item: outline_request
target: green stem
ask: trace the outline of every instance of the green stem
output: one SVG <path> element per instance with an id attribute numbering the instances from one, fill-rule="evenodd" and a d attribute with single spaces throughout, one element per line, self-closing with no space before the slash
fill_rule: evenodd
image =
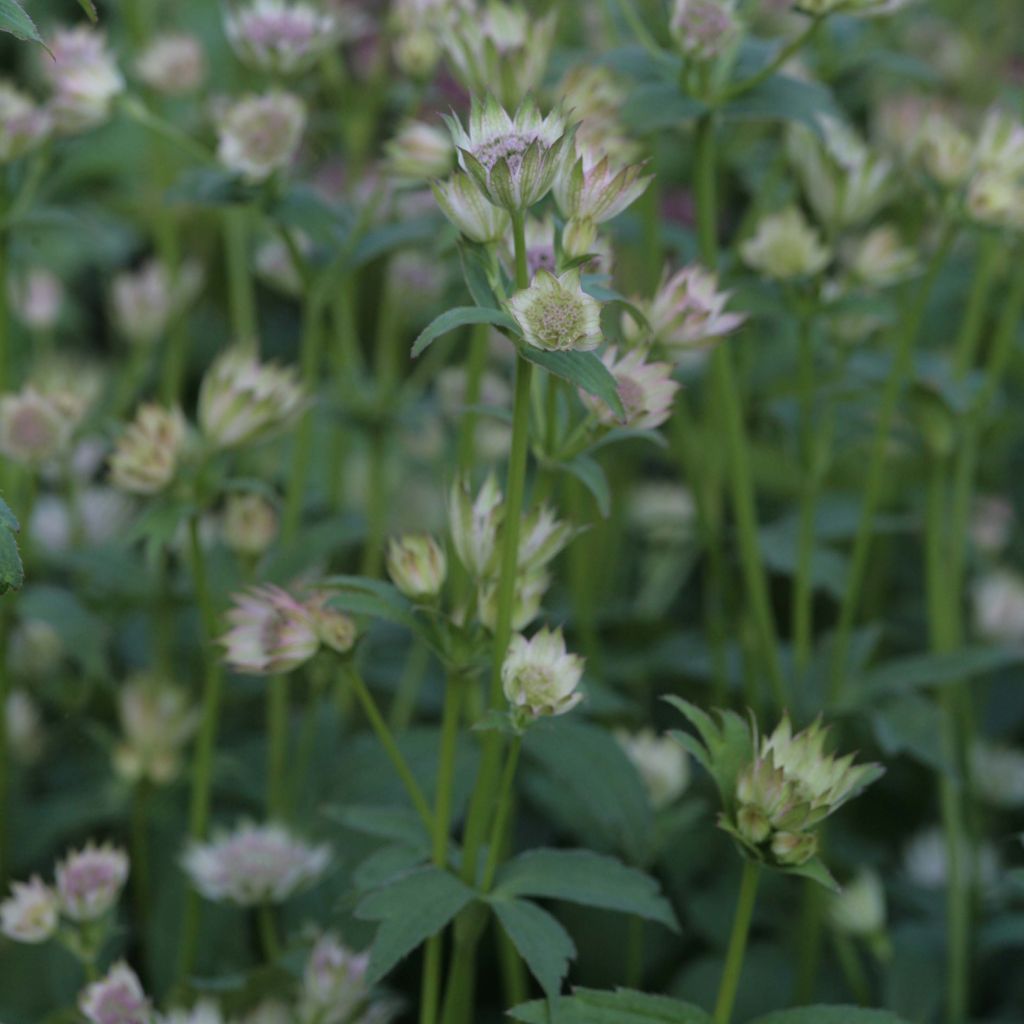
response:
<path id="1" fill-rule="evenodd" d="M 745 858 L 739 894 L 722 977 L 714 1010 L 714 1024 L 729 1024 L 739 984 L 747 941 L 755 904 L 760 873 L 760 865 L 755 861 Z"/>
<path id="2" fill-rule="evenodd" d="M 817 494 L 817 472 L 814 462 L 815 445 L 814 441 L 815 425 L 813 407 L 815 379 L 812 325 L 805 313 L 800 319 L 799 340 L 800 448 L 803 471 L 799 515 L 797 561 L 793 600 L 793 647 L 798 676 L 802 677 L 808 667 L 812 650 L 813 624 L 813 583 L 812 576 L 815 533 L 815 510 Z"/>
<path id="3" fill-rule="evenodd" d="M 233 343 L 255 354 L 259 352 L 259 336 L 254 288 L 249 268 L 248 233 L 248 210 L 244 207 L 228 207 L 224 213 L 224 239 L 229 291 L 229 309 Z"/>
<path id="4" fill-rule="evenodd" d="M 465 406 L 470 407 L 462 414 L 457 457 L 457 465 L 460 474 L 467 475 L 471 472 L 475 460 L 477 415 L 472 409 L 479 404 L 482 390 L 482 383 L 487 364 L 490 327 L 486 324 L 473 326 L 470 336 L 466 365 Z"/>
<path id="5" fill-rule="evenodd" d="M 280 956 L 280 944 L 277 931 L 274 906 L 269 903 L 262 903 L 257 909 L 257 919 L 261 943 L 267 964 L 272 965 L 276 963 Z"/>
<path id="6" fill-rule="evenodd" d="M 813 39 L 825 18 L 816 15 L 809 23 L 805 30 L 784 46 L 772 60 L 759 71 L 746 79 L 735 83 L 723 92 L 720 99 L 727 101 L 738 97 L 752 90 L 772 76 Z"/>
<path id="7" fill-rule="evenodd" d="M 507 829 L 511 816 L 513 801 L 515 776 L 518 765 L 522 742 L 521 736 L 517 736 L 510 742 L 498 790 L 498 803 L 491 831 L 487 859 L 481 881 L 482 892 L 489 892 L 493 884 L 500 861 Z"/>
<path id="8" fill-rule="evenodd" d="M 344 676 L 359 701 L 363 711 L 403 784 L 414 807 L 430 833 L 434 831 L 434 816 L 390 729 L 381 714 L 373 697 L 361 675 L 353 664 L 345 663 L 343 670 Z"/>
<path id="9" fill-rule="evenodd" d="M 268 761 L 267 766 L 267 806 L 269 819 L 283 819 L 287 801 L 286 771 L 288 740 L 288 680 L 286 676 L 280 675 L 268 678 L 266 698 L 267 712 Z"/>
<path id="10" fill-rule="evenodd" d="M 148 807 L 149 785 L 144 778 L 136 784 L 132 797 L 131 824 L 131 871 L 135 908 L 135 917 L 138 923 L 138 941 L 144 942 L 149 918 L 149 904 Z"/>
<path id="11" fill-rule="evenodd" d="M 633 989 L 641 989 L 643 982 L 644 954 L 644 919 L 636 915 L 632 915 L 629 919 L 627 937 L 626 974 L 626 987 Z"/>
<path id="12" fill-rule="evenodd" d="M 836 933 L 834 937 L 835 948 L 841 969 L 847 984 L 857 1003 L 862 1006 L 871 1006 L 871 992 L 867 976 L 856 947 L 854 943 L 848 935 Z"/>
<path id="13" fill-rule="evenodd" d="M 985 238 L 982 244 L 978 265 L 954 350 L 954 368 L 958 377 L 964 376 L 974 363 L 986 316 L 995 275 L 1000 265 L 1003 253 L 1003 241 L 997 236 Z"/>
<path id="14" fill-rule="evenodd" d="M 204 678 L 201 722 L 193 756 L 192 781 L 189 816 L 189 836 L 200 841 L 206 834 L 210 811 L 213 765 L 221 702 L 222 678 L 221 662 L 211 647 L 219 628 L 209 588 L 205 557 L 199 535 L 199 516 L 194 514 L 189 522 L 189 540 L 196 597 L 203 626 L 204 656 Z M 179 977 L 183 982 L 193 970 L 198 941 L 200 904 L 195 890 L 188 890 L 181 941 L 179 948 Z"/>
<path id="15" fill-rule="evenodd" d="M 386 535 L 387 483 L 387 430 L 383 424 L 375 423 L 372 429 L 368 453 L 369 463 L 369 473 L 366 516 L 366 536 L 360 573 L 365 576 L 376 577 L 380 575 L 383 562 L 384 544 Z"/>
<path id="16" fill-rule="evenodd" d="M 853 627 L 865 579 L 876 516 L 881 500 L 885 475 L 886 456 L 900 396 L 911 369 L 914 345 L 921 326 L 929 296 L 953 241 L 953 231 L 947 227 L 926 274 L 900 326 L 891 368 L 883 388 L 875 433 L 870 454 L 861 508 L 847 580 L 841 603 L 833 650 L 828 695 L 833 702 L 840 697 L 845 683 L 847 663 Z"/>

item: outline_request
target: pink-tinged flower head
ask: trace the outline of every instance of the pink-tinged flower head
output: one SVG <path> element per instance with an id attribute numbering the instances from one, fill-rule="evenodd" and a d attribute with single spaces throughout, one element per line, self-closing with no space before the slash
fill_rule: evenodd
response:
<path id="1" fill-rule="evenodd" d="M 151 1024 L 152 1016 L 151 1005 L 144 992 L 138 976 L 124 961 L 115 964 L 104 978 L 89 985 L 79 997 L 79 1008 L 90 1024 Z"/>
<path id="2" fill-rule="evenodd" d="M 302 1019 L 319 1021 L 323 1024 L 344 1024 L 366 1000 L 369 992 L 365 979 L 370 959 L 368 953 L 355 953 L 344 945 L 334 932 L 325 932 L 318 939 L 311 952 L 304 971 L 300 1001 Z"/>
<path id="3" fill-rule="evenodd" d="M 289 425 L 305 408 L 305 395 L 294 369 L 261 362 L 240 348 L 227 351 L 217 359 L 203 378 L 198 401 L 198 421 L 204 435 L 217 446 L 223 448 L 235 447 L 267 437 Z"/>
<path id="4" fill-rule="evenodd" d="M 671 275 L 666 268 L 654 299 L 639 304 L 648 321 L 653 338 L 668 349 L 702 348 L 713 344 L 739 327 L 746 319 L 745 315 L 728 312 L 725 308 L 732 293 L 718 290 L 717 275 L 693 263 Z M 631 336 L 638 332 L 630 319 L 626 325 L 627 334 Z"/>
<path id="5" fill-rule="evenodd" d="M 115 276 L 111 290 L 111 300 L 113 319 L 120 333 L 131 342 L 147 345 L 154 344 L 164 332 L 174 317 L 182 313 L 194 299 L 202 286 L 203 274 L 199 265 L 191 261 L 184 262 L 178 269 L 173 279 L 162 261 L 150 260 L 136 270 L 122 272 Z"/>
<path id="6" fill-rule="evenodd" d="M 129 860 L 124 851 L 106 843 L 99 845 L 90 842 L 83 849 L 71 852 L 56 866 L 56 885 L 63 913 L 73 920 L 81 922 L 96 920 L 110 911 L 116 903 L 127 880 L 129 872 Z"/>
<path id="7" fill-rule="evenodd" d="M 580 656 L 568 653 L 561 630 L 550 631 L 545 626 L 529 640 L 518 634 L 512 637 L 502 668 L 502 682 L 505 695 L 511 707 L 530 718 L 567 713 L 583 699 L 577 690 L 583 671 L 584 661 Z"/>
<path id="8" fill-rule="evenodd" d="M 190 704 L 188 695 L 184 689 L 155 678 L 143 677 L 125 685 L 118 694 L 118 709 L 124 740 L 115 748 L 113 759 L 115 769 L 121 777 L 133 782 L 144 779 L 158 785 L 165 785 L 174 779 L 181 769 L 182 751 L 198 726 L 198 715 Z"/>
<path id="9" fill-rule="evenodd" d="M 438 205 L 444 214 L 461 233 L 472 240 L 481 243 L 497 242 L 506 236 L 510 224 L 508 212 L 491 202 L 467 173 L 457 172 L 447 180 L 433 183 L 432 188 Z"/>
<path id="10" fill-rule="evenodd" d="M 521 521 L 518 557 L 518 569 L 520 573 L 531 573 L 543 568 L 551 562 L 568 544 L 574 535 L 574 530 L 571 523 L 558 519 L 551 505 L 541 504 L 531 513 L 522 517 Z"/>
<path id="11" fill-rule="evenodd" d="M 28 96 L 6 81 L 0 80 L 0 166 L 16 159 L 33 149 L 44 141 L 52 129 L 52 120 L 45 108 L 39 106 Z"/>
<path id="12" fill-rule="evenodd" d="M 301 99 L 289 92 L 272 91 L 265 94 L 244 96 L 225 111 L 218 127 L 218 157 L 223 165 L 253 184 L 262 182 L 291 163 L 298 149 L 306 123 L 306 109 Z"/>
<path id="13" fill-rule="evenodd" d="M 464 478 L 456 480 L 450 492 L 448 507 L 449 528 L 454 550 L 462 566 L 475 578 L 483 577 L 491 572 L 495 558 L 498 530 L 504 515 L 503 496 L 496 477 L 490 474 L 474 498 L 468 480 Z"/>
<path id="14" fill-rule="evenodd" d="M 720 55 L 735 39 L 740 28 L 732 0 L 675 0 L 670 26 L 672 34 L 683 53 L 690 58 L 698 60 L 712 60 Z"/>
<path id="15" fill-rule="evenodd" d="M 616 381 L 618 393 L 625 411 L 625 425 L 639 429 L 652 429 L 661 425 L 670 417 L 674 400 L 679 384 L 672 379 L 673 367 L 670 363 L 647 362 L 642 351 L 632 350 L 619 357 L 617 349 L 613 347 L 603 354 L 602 360 Z M 613 425 L 619 422 L 618 417 L 605 403 L 580 390 L 580 398 L 602 423 Z"/>
<path id="16" fill-rule="evenodd" d="M 193 884 L 202 895 L 213 901 L 228 901 L 244 906 L 283 901 L 299 890 L 317 881 L 324 873 L 330 860 L 330 848 L 325 845 L 311 845 L 293 836 L 284 826 L 276 824 L 258 825 L 244 822 L 231 833 L 221 835 L 208 842 L 191 842 L 183 855 L 183 865 Z"/>
<path id="17" fill-rule="evenodd" d="M 12 314 L 31 330 L 46 331 L 55 327 L 59 319 L 64 298 L 64 289 L 60 279 L 48 269 L 41 267 L 32 267 L 23 274 L 12 276 L 8 283 L 8 294 Z"/>
<path id="18" fill-rule="evenodd" d="M 124 90 L 125 83 L 114 59 L 108 51 L 104 34 L 84 24 L 70 29 L 59 29 L 49 41 L 49 54 L 43 54 L 41 68 L 54 90 L 54 97 L 51 106 L 56 126 L 61 132 L 76 132 L 98 125 L 108 118 L 113 99 Z"/>
<path id="19" fill-rule="evenodd" d="M 14 461 L 24 465 L 37 465 L 53 458 L 62 452 L 69 441 L 74 424 L 55 396 L 44 394 L 29 386 L 18 393 L 0 397 L 0 452 Z"/>
<path id="20" fill-rule="evenodd" d="M 0 904 L 0 932 L 15 942 L 34 944 L 45 942 L 56 934 L 59 918 L 59 901 L 56 893 L 37 876 L 33 876 L 28 882 L 12 882 L 11 895 Z"/>
<path id="21" fill-rule="evenodd" d="M 144 83 L 155 91 L 168 96 L 179 96 L 193 92 L 201 86 L 207 71 L 206 57 L 201 41 L 194 36 L 183 33 L 167 33 L 157 36 L 142 52 L 135 62 L 135 72 Z"/>
<path id="22" fill-rule="evenodd" d="M 235 606 L 226 614 L 231 627 L 221 640 L 226 652 L 226 660 L 232 669 L 243 674 L 270 675 L 290 672 L 317 654 L 321 642 L 314 617 L 306 606 L 279 587 L 269 585 L 250 589 L 234 596 Z"/>
<path id="23" fill-rule="evenodd" d="M 618 166 L 593 146 L 580 146 L 581 153 L 573 163 L 565 162 L 555 180 L 553 191 L 559 209 L 565 218 L 583 219 L 598 224 L 613 219 L 639 198 L 651 182 L 652 176 L 643 174 L 644 164 Z"/>
<path id="24" fill-rule="evenodd" d="M 187 428 L 184 417 L 179 408 L 167 409 L 154 404 L 147 404 L 140 407 L 133 422 L 123 432 L 109 461 L 112 482 L 120 489 L 134 494 L 151 495 L 163 490 L 174 478 L 185 441 Z"/>
<path id="25" fill-rule="evenodd" d="M 283 0 L 256 0 L 246 6 L 228 10 L 225 16 L 225 32 L 239 60 L 251 68 L 276 74 L 291 75 L 307 70 L 327 51 L 335 45 L 339 36 L 339 25 L 332 15 L 306 3 L 288 3 Z"/>

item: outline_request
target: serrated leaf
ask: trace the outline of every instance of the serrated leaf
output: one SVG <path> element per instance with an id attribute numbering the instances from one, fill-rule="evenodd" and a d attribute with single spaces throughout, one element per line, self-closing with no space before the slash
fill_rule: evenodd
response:
<path id="1" fill-rule="evenodd" d="M 419 815 L 410 809 L 399 807 L 354 805 L 346 807 L 327 807 L 324 812 L 327 817 L 355 831 L 380 838 L 394 840 L 411 847 L 429 849 L 430 838 Z"/>
<path id="2" fill-rule="evenodd" d="M 403 958 L 447 925 L 477 894 L 453 875 L 433 866 L 405 875 L 365 897 L 356 908 L 356 917 L 380 922 L 371 950 L 366 984 L 375 985 Z"/>
<path id="3" fill-rule="evenodd" d="M 625 419 L 625 414 L 615 378 L 595 352 L 567 352 L 543 350 L 529 345 L 523 345 L 520 349 L 520 355 L 605 402 L 620 419 Z"/>
<path id="4" fill-rule="evenodd" d="M 495 915 L 517 951 L 548 997 L 553 998 L 559 994 L 562 981 L 568 973 L 569 963 L 577 953 L 572 939 L 557 919 L 537 905 L 523 900 L 495 900 L 492 905 Z"/>
<path id="5" fill-rule="evenodd" d="M 459 307 L 447 311 L 436 318 L 422 331 L 415 341 L 411 351 L 412 358 L 416 358 L 434 341 L 445 334 L 462 326 L 480 324 L 491 324 L 509 331 L 517 335 L 520 333 L 518 325 L 510 315 L 501 310 L 479 306 L 474 307 Z"/>
<path id="6" fill-rule="evenodd" d="M 12 34 L 18 39 L 42 43 L 42 39 L 32 19 L 17 0 L 0 0 L 0 30 Z"/>
<path id="7" fill-rule="evenodd" d="M 712 1024 L 712 1016 L 699 1006 L 659 995 L 653 995 L 627 989 L 619 989 L 614 992 L 577 988 L 572 996 L 560 998 L 552 1004 L 536 1001 L 520 1005 L 507 1012 L 512 1018 L 525 1024 Z"/>
<path id="8" fill-rule="evenodd" d="M 672 908 L 662 895 L 657 882 L 649 876 L 611 857 L 586 850 L 536 849 L 521 854 L 501 868 L 495 889 L 496 893 L 515 897 L 524 896 L 551 898 L 634 915 L 661 923 L 674 930 L 678 930 L 678 924 Z"/>
<path id="9" fill-rule="evenodd" d="M 95 24 L 98 20 L 98 14 L 95 6 L 92 0 L 78 0 L 79 5 L 86 14 L 90 21 Z"/>
<path id="10" fill-rule="evenodd" d="M 0 498 L 0 594 L 19 589 L 24 581 L 24 570 L 17 544 L 16 535 L 20 530 L 19 521 L 4 500 Z"/>
<path id="11" fill-rule="evenodd" d="M 819 1005 L 795 1008 L 777 1011 L 755 1019 L 749 1024 L 909 1024 L 905 1019 L 889 1011 L 852 1006 L 833 1006 Z"/>

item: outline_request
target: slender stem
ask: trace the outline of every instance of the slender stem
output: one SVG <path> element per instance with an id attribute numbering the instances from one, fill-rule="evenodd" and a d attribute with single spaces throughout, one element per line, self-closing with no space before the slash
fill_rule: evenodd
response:
<path id="1" fill-rule="evenodd" d="M 995 276 L 1003 255 L 1003 242 L 997 235 L 983 240 L 978 264 L 954 351 L 954 368 L 957 376 L 962 377 L 973 365 L 989 305 L 989 300 Z"/>
<path id="2" fill-rule="evenodd" d="M 149 879 L 148 806 L 149 786 L 146 780 L 142 779 L 136 785 L 132 795 L 131 828 L 131 872 L 133 888 L 135 917 L 138 923 L 139 941 L 144 941 L 149 917 Z"/>
<path id="3" fill-rule="evenodd" d="M 353 664 L 346 663 L 343 669 L 344 677 L 355 694 L 368 720 L 403 784 L 417 812 L 432 835 L 434 828 L 434 816 L 416 779 L 403 756 L 391 731 L 380 712 L 374 699 L 361 675 Z"/>
<path id="4" fill-rule="evenodd" d="M 865 579 L 876 514 L 881 501 L 885 474 L 886 454 L 901 392 L 911 369 L 914 345 L 934 283 L 944 263 L 953 239 L 953 231 L 947 227 L 942 241 L 932 258 L 931 264 L 899 328 L 892 365 L 884 385 L 868 466 L 863 498 L 848 576 L 841 603 L 833 650 L 829 686 L 829 698 L 834 701 L 839 698 L 844 687 L 849 649 L 853 627 Z"/>
<path id="5" fill-rule="evenodd" d="M 248 210 L 244 207 L 228 207 L 224 213 L 224 239 L 228 278 L 230 322 L 233 342 L 254 353 L 259 352 L 259 336 L 254 288 L 249 268 L 248 233 Z"/>
<path id="6" fill-rule="evenodd" d="M 488 856 L 481 882 L 482 891 L 488 892 L 493 884 L 501 856 L 507 828 L 510 819 L 513 802 L 515 776 L 518 764 L 522 741 L 521 736 L 515 736 L 509 745 L 498 791 L 498 804 L 492 827 L 488 851 Z"/>
<path id="7" fill-rule="evenodd" d="M 8 867 L 8 849 L 10 826 L 8 811 L 9 787 L 7 700 L 9 693 L 7 657 L 0 657 L 0 891 L 6 891 Z M 7 260 L 8 234 L 2 223 L 6 212 L 6 176 L 0 172 L 0 394 L 4 393 L 8 387 L 9 337 L 8 283 Z M 8 599 L 0 598 L 0 650 L 6 651 L 7 644 L 9 612 Z M 0 489 L 8 484 L 9 465 L 0 461 Z"/>
<path id="8" fill-rule="evenodd" d="M 871 1003 L 871 993 L 867 975 L 854 942 L 847 934 L 834 933 L 834 940 L 835 947 L 840 966 L 848 987 L 859 1005 L 868 1007 Z"/>
<path id="9" fill-rule="evenodd" d="M 800 447 L 803 478 L 800 500 L 796 572 L 793 599 L 793 643 L 796 666 L 800 677 L 806 670 L 811 657 L 813 630 L 813 584 L 812 577 L 815 530 L 815 510 L 817 494 L 817 472 L 814 463 L 815 444 L 814 439 L 815 427 L 813 407 L 815 381 L 812 324 L 808 315 L 802 314 L 799 326 L 799 368 L 798 373 L 800 404 Z"/>
<path id="10" fill-rule="evenodd" d="M 287 761 L 289 709 L 288 704 L 288 680 L 286 676 L 281 675 L 268 678 L 266 699 L 268 750 L 267 773 L 267 798 L 268 818 L 281 819 L 285 812 L 287 800 L 287 782 L 286 769 Z"/>
<path id="11" fill-rule="evenodd" d="M 189 520 L 189 540 L 196 597 L 203 626 L 204 654 L 204 678 L 201 722 L 193 756 L 192 781 L 189 816 L 189 834 L 193 840 L 202 839 L 206 833 L 210 811 L 213 765 L 221 702 L 222 676 L 220 661 L 211 647 L 217 631 L 217 619 L 209 589 L 205 557 L 199 535 L 199 516 L 195 515 Z M 199 935 L 199 901 L 195 892 L 191 889 L 187 896 L 179 955 L 179 977 L 183 982 L 193 969 Z"/>
<path id="12" fill-rule="evenodd" d="M 472 469 L 475 460 L 477 416 L 472 409 L 479 404 L 482 390 L 482 383 L 487 364 L 488 354 L 489 324 L 474 325 L 470 335 L 466 366 L 465 405 L 469 408 L 462 414 L 458 446 L 457 463 L 460 474 L 468 474 Z"/>
<path id="13" fill-rule="evenodd" d="M 755 861 L 745 858 L 739 894 L 722 977 L 720 984 L 714 1012 L 714 1024 L 729 1024 L 739 984 L 747 941 L 755 904 L 760 873 L 760 865 Z"/>
<path id="14" fill-rule="evenodd" d="M 629 919 L 627 937 L 626 976 L 626 987 L 633 989 L 639 989 L 643 983 L 644 961 L 644 932 L 645 926 L 644 919 L 636 915 L 632 915 Z"/>
<path id="15" fill-rule="evenodd" d="M 257 920 L 263 952 L 268 965 L 273 965 L 280 957 L 280 945 L 275 918 L 275 910 L 273 905 L 269 903 L 262 903 L 257 909 Z"/>
<path id="16" fill-rule="evenodd" d="M 825 18 L 816 15 L 810 22 L 805 29 L 781 49 L 775 57 L 757 73 L 745 79 L 735 83 L 723 92 L 720 99 L 727 100 L 734 99 L 752 90 L 765 81 L 781 68 L 815 36 Z"/>
<path id="17" fill-rule="evenodd" d="M 697 122 L 694 143 L 694 186 L 697 202 L 697 219 L 698 249 L 702 263 L 712 271 L 718 267 L 716 152 L 714 116 L 710 113 L 702 116 Z"/>
<path id="18" fill-rule="evenodd" d="M 366 517 L 366 536 L 361 567 L 362 576 L 379 577 L 382 568 L 387 516 L 387 430 L 383 424 L 375 423 L 372 428 L 368 453 L 369 463 L 369 474 Z"/>

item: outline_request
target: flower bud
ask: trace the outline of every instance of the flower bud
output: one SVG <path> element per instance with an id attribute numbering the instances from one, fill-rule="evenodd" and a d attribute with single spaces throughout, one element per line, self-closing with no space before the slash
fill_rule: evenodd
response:
<path id="1" fill-rule="evenodd" d="M 5 81 L 0 80 L 0 167 L 19 158 L 43 143 L 52 129 L 52 119 L 45 109 L 36 105 L 32 99 Z"/>
<path id="2" fill-rule="evenodd" d="M 387 143 L 385 150 L 390 170 L 396 177 L 412 182 L 420 182 L 444 177 L 452 171 L 455 160 L 455 154 L 449 134 L 442 129 L 421 121 L 409 121 L 401 126 L 397 134 Z"/>
<path id="3" fill-rule="evenodd" d="M 51 331 L 58 323 L 64 298 L 64 288 L 59 278 L 46 268 L 34 267 L 22 274 L 12 276 L 8 285 L 8 294 L 13 315 L 30 330 Z"/>
<path id="4" fill-rule="evenodd" d="M 165 265 L 152 259 L 134 272 L 122 272 L 115 277 L 111 291 L 113 319 L 120 333 L 131 342 L 151 346 L 163 335 L 173 318 L 183 312 L 194 299 L 202 286 L 203 275 L 199 265 L 188 260 L 180 266 L 172 280 Z"/>
<path id="5" fill-rule="evenodd" d="M 759 223 L 755 234 L 740 245 L 742 259 L 753 269 L 771 278 L 783 280 L 816 275 L 826 268 L 831 258 L 817 231 L 809 225 L 798 208 L 793 206 L 778 213 L 766 216 Z"/>
<path id="6" fill-rule="evenodd" d="M 816 855 L 818 848 L 818 842 L 816 834 L 803 832 L 799 833 L 775 832 L 771 840 L 771 852 L 778 864 L 782 866 L 799 866 L 804 864 Z"/>
<path id="7" fill-rule="evenodd" d="M 915 140 L 913 151 L 925 172 L 939 184 L 947 188 L 955 188 L 964 184 L 970 173 L 973 156 L 973 146 L 970 138 L 956 126 L 950 118 L 941 112 L 934 111 L 925 118 Z"/>
<path id="8" fill-rule="evenodd" d="M 856 280 L 868 285 L 881 288 L 895 284 L 913 274 L 918 267 L 917 252 L 903 244 L 897 229 L 890 225 L 881 225 L 874 228 L 843 252 L 843 258 Z"/>
<path id="9" fill-rule="evenodd" d="M 183 33 L 165 33 L 154 38 L 138 57 L 135 64 L 135 71 L 141 81 L 156 92 L 166 96 L 180 96 L 194 92 L 200 88 L 206 76 L 207 70 L 205 54 L 200 40 L 194 36 Z"/>
<path id="10" fill-rule="evenodd" d="M 65 133 L 74 133 L 96 126 L 108 118 L 114 98 L 124 90 L 125 83 L 115 61 L 106 48 L 105 36 L 100 31 L 82 25 L 69 29 L 59 29 L 49 41 L 48 50 L 41 63 L 43 73 L 54 89 L 54 97 L 50 107 L 58 130 Z"/>
<path id="11" fill-rule="evenodd" d="M 111 479 L 115 486 L 130 493 L 150 496 L 162 490 L 174 479 L 186 437 L 186 424 L 181 411 L 150 404 L 140 407 L 133 422 L 126 428 L 109 460 Z"/>
<path id="12" fill-rule="evenodd" d="M 512 630 L 522 630 L 532 622 L 539 614 L 542 602 L 551 581 L 548 573 L 538 570 L 519 573 L 515 582 L 511 626 Z M 480 585 L 477 596 L 477 615 L 483 627 L 492 633 L 496 630 L 498 585 L 497 581 L 491 580 Z"/>
<path id="13" fill-rule="evenodd" d="M 113 966 L 105 977 L 88 985 L 79 998 L 79 1008 L 90 1024 L 149 1024 L 152 1019 L 151 1007 L 137 974 L 121 960 Z"/>
<path id="14" fill-rule="evenodd" d="M 251 183 L 258 184 L 291 164 L 298 149 L 306 123 L 306 110 L 302 101 L 291 93 L 273 91 L 260 95 L 249 95 L 232 104 L 225 112 L 218 127 L 218 157 L 222 164 Z"/>
<path id="15" fill-rule="evenodd" d="M 613 219 L 641 196 L 650 184 L 652 177 L 643 175 L 644 165 L 637 164 L 621 167 L 613 165 L 610 159 L 588 146 L 581 146 L 582 153 L 574 162 L 564 164 L 555 178 L 553 191 L 559 210 L 565 218 L 586 218 L 597 224 Z"/>
<path id="16" fill-rule="evenodd" d="M 981 132 L 974 151 L 974 161 L 976 168 L 982 171 L 996 171 L 1005 175 L 1018 176 L 1024 174 L 1024 124 L 1005 111 L 993 110 L 988 113 L 982 126 Z"/>
<path id="17" fill-rule="evenodd" d="M 320 645 L 320 638 L 312 612 L 280 587 L 269 585 L 253 588 L 234 596 L 234 607 L 226 614 L 231 627 L 220 641 L 224 648 L 226 661 L 233 670 L 244 674 L 273 675 L 289 673 L 316 655 Z"/>
<path id="18" fill-rule="evenodd" d="M 71 419 L 61 407 L 57 397 L 40 393 L 29 385 L 20 392 L 0 397 L 0 452 L 19 464 L 37 466 L 56 457 L 66 450 L 74 425 Z"/>
<path id="19" fill-rule="evenodd" d="M 584 662 L 581 657 L 567 653 L 561 630 L 549 631 L 545 626 L 529 640 L 519 634 L 512 637 L 502 668 L 502 683 L 506 699 L 513 708 L 527 718 L 564 714 L 576 706 L 583 697 L 577 690 L 582 674 Z"/>
<path id="20" fill-rule="evenodd" d="M 236 55 L 242 63 L 253 69 L 277 75 L 292 75 L 310 69 L 320 57 L 334 46 L 338 38 L 338 24 L 333 16 L 308 3 L 288 3 L 283 0 L 255 0 L 246 6 L 228 9 L 224 19 L 225 33 Z"/>
<path id="21" fill-rule="evenodd" d="M 414 600 L 434 598 L 439 594 L 446 578 L 447 563 L 444 551 L 430 534 L 413 534 L 391 539 L 386 560 L 388 573 L 396 587 L 406 596 Z"/>
<path id="22" fill-rule="evenodd" d="M 198 401 L 198 418 L 203 434 L 219 448 L 237 447 L 272 435 L 292 422 L 305 407 L 305 396 L 294 370 L 260 362 L 239 348 L 229 350 L 219 357 L 203 378 Z"/>
<path id="23" fill-rule="evenodd" d="M 557 519 L 553 509 L 548 505 L 542 504 L 531 513 L 523 516 L 521 522 L 518 558 L 518 568 L 521 573 L 534 572 L 544 567 L 564 549 L 574 535 L 574 529 L 570 523 Z"/>
<path id="24" fill-rule="evenodd" d="M 491 570 L 496 550 L 498 528 L 504 516 L 503 496 L 495 476 L 490 474 L 475 499 L 472 497 L 467 480 L 456 480 L 451 489 L 448 505 L 449 528 L 454 550 L 464 569 L 475 578 L 483 577 Z"/>
<path id="25" fill-rule="evenodd" d="M 1024 230 L 1024 181 L 1019 177 L 998 170 L 979 173 L 971 180 L 966 199 L 966 207 L 970 216 L 980 224 L 997 227 L 1009 227 L 1015 230 Z"/>
<path id="26" fill-rule="evenodd" d="M 650 728 L 633 733 L 621 729 L 616 731 L 615 738 L 639 773 L 648 791 L 654 809 L 662 809 L 675 802 L 685 790 L 689 782 L 689 762 L 686 753 L 680 745 L 669 737 L 658 737 Z"/>
<path id="27" fill-rule="evenodd" d="M 33 876 L 28 882 L 12 882 L 10 896 L 0 904 L 0 933 L 16 942 L 30 944 L 44 943 L 56 934 L 59 921 L 59 902 L 56 893 L 37 876 Z"/>
<path id="28" fill-rule="evenodd" d="M 96 845 L 90 841 L 83 849 L 70 852 L 56 867 L 56 885 L 62 911 L 68 917 L 77 922 L 95 921 L 104 916 L 114 907 L 128 878 L 129 864 L 127 854 L 109 844 Z"/>
<path id="29" fill-rule="evenodd" d="M 617 348 L 611 347 L 602 356 L 602 361 L 615 379 L 618 393 L 625 412 L 624 425 L 645 430 L 657 428 L 670 417 L 679 383 L 672 379 L 673 367 L 669 363 L 646 362 L 644 353 L 637 348 L 619 357 Z M 585 406 L 603 423 L 610 426 L 619 422 L 618 417 L 604 402 L 581 390 L 579 394 Z"/>
<path id="30" fill-rule="evenodd" d="M 312 617 L 317 634 L 323 645 L 340 654 L 346 654 L 354 648 L 358 635 L 356 623 L 349 615 L 327 604 L 329 595 L 317 595 L 305 603 Z"/>
<path id="31" fill-rule="evenodd" d="M 274 542 L 279 532 L 279 517 L 275 505 L 262 495 L 254 493 L 236 494 L 229 495 L 226 501 L 223 518 L 223 535 L 225 544 L 233 551 L 243 556 L 258 557 L 265 553 Z"/>
<path id="32" fill-rule="evenodd" d="M 740 28 L 732 0 L 675 0 L 669 29 L 685 57 L 705 62 L 721 55 L 736 38 Z"/>
<path id="33" fill-rule="evenodd" d="M 442 46 L 435 33 L 425 28 L 419 28 L 414 30 L 400 33 L 393 44 L 393 56 L 400 71 L 414 79 L 425 80 L 434 72 L 442 54 Z"/>
<path id="34" fill-rule="evenodd" d="M 489 201 L 480 190 L 469 175 L 462 172 L 456 172 L 448 181 L 433 183 L 432 188 L 437 202 L 443 213 L 461 233 L 471 240 L 483 244 L 499 241 L 507 235 L 510 227 L 510 220 L 507 212 Z"/>
<path id="35" fill-rule="evenodd" d="M 586 351 L 596 348 L 603 339 L 600 320 L 601 304 L 582 290 L 578 268 L 557 276 L 545 270 L 538 271 L 529 288 L 518 291 L 507 303 L 508 309 L 521 328 L 527 344 L 549 351 Z"/>

